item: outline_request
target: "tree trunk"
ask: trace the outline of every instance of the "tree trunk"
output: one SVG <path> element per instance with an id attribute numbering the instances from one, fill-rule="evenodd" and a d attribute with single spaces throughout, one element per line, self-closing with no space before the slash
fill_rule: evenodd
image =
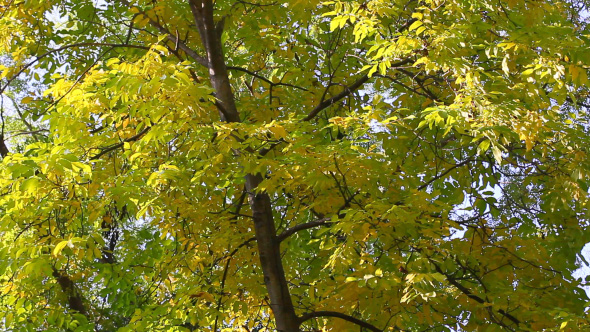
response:
<path id="1" fill-rule="evenodd" d="M 274 316 L 277 330 L 281 332 L 299 332 L 299 319 L 295 313 L 282 264 L 280 249 L 280 244 L 277 238 L 271 202 L 269 195 L 263 192 L 257 192 L 257 188 L 263 178 L 261 174 L 247 174 L 246 179 L 246 189 L 249 195 L 249 203 L 253 214 L 255 235 L 258 245 L 258 251 L 260 262 L 264 276 L 264 280 L 269 296 L 271 309 Z M 210 81 L 215 91 L 218 106 L 222 120 L 229 122 L 240 122 L 240 116 L 235 104 L 234 97 L 229 80 L 225 63 L 222 45 L 220 40 L 222 24 L 216 27 L 213 17 L 213 5 L 211 0 L 188 0 L 207 56 Z"/>
<path id="2" fill-rule="evenodd" d="M 278 331 L 287 332 L 299 332 L 299 323 L 293 307 L 282 263 L 280 251 L 280 244 L 277 238 L 276 234 L 270 198 L 268 194 L 255 192 L 258 185 L 262 180 L 262 176 L 259 174 L 255 175 L 249 174 L 246 177 L 246 187 L 249 194 L 249 203 L 251 207 L 253 215 L 255 228 L 255 234 L 258 246 L 259 259 L 264 273 L 264 279 L 269 296 Z"/>

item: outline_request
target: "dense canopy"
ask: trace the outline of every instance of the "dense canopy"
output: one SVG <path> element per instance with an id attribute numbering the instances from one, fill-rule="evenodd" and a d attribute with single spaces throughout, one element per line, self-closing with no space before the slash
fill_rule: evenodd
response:
<path id="1" fill-rule="evenodd" d="M 590 238 L 590 146 L 589 107 L 590 32 L 587 2 L 575 0 L 359 0 L 325 1 L 277 0 L 0 0 L 0 88 L 1 96 L 0 173 L 0 331 L 580 331 L 589 329 L 588 298 L 572 274 L 585 261 L 579 252 Z"/>

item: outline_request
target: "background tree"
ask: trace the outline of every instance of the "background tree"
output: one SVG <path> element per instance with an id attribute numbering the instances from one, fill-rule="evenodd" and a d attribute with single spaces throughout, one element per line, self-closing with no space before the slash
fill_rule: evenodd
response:
<path id="1" fill-rule="evenodd" d="M 590 168 L 587 106 L 590 57 L 585 2 L 504 0 L 344 1 L 126 1 L 30 1 L 0 0 L 0 48 L 7 60 L 0 69 L 2 96 L 20 79 L 49 88 L 14 98 L 19 121 L 33 134 L 46 127 L 49 133 L 5 144 L 1 164 L 0 325 L 4 330 L 83 331 L 392 331 L 530 331 L 583 330 L 588 328 L 587 297 L 572 276 L 589 235 L 588 191 Z"/>

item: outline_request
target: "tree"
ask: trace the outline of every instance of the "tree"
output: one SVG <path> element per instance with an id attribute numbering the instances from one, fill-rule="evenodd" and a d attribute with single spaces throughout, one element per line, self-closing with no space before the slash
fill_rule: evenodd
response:
<path id="1" fill-rule="evenodd" d="M 15 142 L 3 128 L 0 185 L 1 282 L 0 327 L 12 331 L 502 331 L 580 331 L 588 328 L 588 299 L 571 274 L 584 259 L 579 253 L 589 237 L 590 141 L 587 110 L 590 33 L 585 2 L 505 0 L 241 1 L 210 0 L 30 1 L 0 0 L 0 48 L 5 60 L 0 70 L 2 95 L 18 80 L 28 81 L 14 100 L 19 114 L 10 119 L 32 137 Z"/>

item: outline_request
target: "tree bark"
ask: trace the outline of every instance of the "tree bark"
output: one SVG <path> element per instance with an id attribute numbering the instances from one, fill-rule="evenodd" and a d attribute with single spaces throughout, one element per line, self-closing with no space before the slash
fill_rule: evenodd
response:
<path id="1" fill-rule="evenodd" d="M 258 185 L 262 182 L 262 174 L 247 174 L 246 179 L 246 187 L 249 197 L 249 204 L 253 214 L 255 237 L 257 241 L 259 258 L 264 277 L 264 281 L 269 295 L 271 309 L 273 313 L 277 330 L 281 332 L 299 332 L 299 319 L 295 313 L 283 267 L 280 249 L 280 242 L 277 237 L 273 216 L 272 204 L 268 194 L 257 190 Z M 236 106 L 225 63 L 222 45 L 220 40 L 222 25 L 216 26 L 213 17 L 213 4 L 211 0 L 188 0 L 207 56 L 210 82 L 215 91 L 217 102 L 222 120 L 229 122 L 241 122 L 239 112 Z"/>

